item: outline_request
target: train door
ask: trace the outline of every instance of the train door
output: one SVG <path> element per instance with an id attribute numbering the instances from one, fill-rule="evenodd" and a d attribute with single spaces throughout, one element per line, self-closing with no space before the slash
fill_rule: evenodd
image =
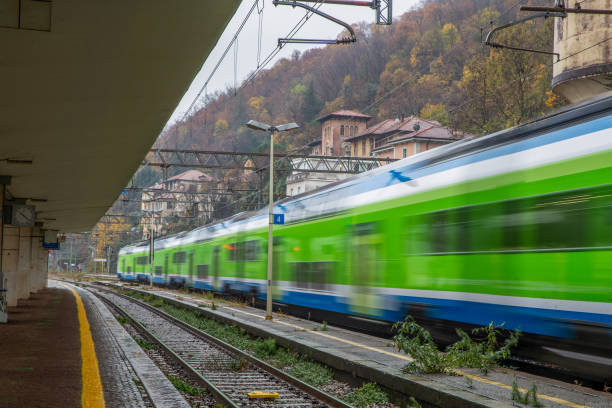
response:
<path id="1" fill-rule="evenodd" d="M 214 290 L 220 290 L 219 275 L 220 275 L 219 266 L 219 256 L 220 248 L 219 246 L 215 246 L 213 250 L 213 282 L 212 282 Z"/>
<path id="2" fill-rule="evenodd" d="M 134 274 L 134 278 L 136 278 L 136 274 L 137 272 L 136 268 L 137 262 L 137 257 L 133 257 L 133 260 L 132 258 L 133 263 L 132 270 Z"/>
<path id="3" fill-rule="evenodd" d="M 188 254 L 188 272 L 187 270 L 188 275 L 189 283 L 193 284 L 193 279 L 194 259 L 194 252 L 192 249 Z"/>
<path id="4" fill-rule="evenodd" d="M 164 279 L 166 283 L 168 282 L 169 268 L 169 254 L 165 254 L 164 259 L 164 273 L 165 277 Z"/>
<path id="5" fill-rule="evenodd" d="M 381 301 L 376 291 L 376 286 L 380 280 L 382 271 L 380 270 L 382 266 L 380 261 L 381 255 L 381 237 L 376 223 L 365 223 L 355 225 L 352 230 L 351 243 L 351 253 L 350 271 L 353 283 L 350 304 L 350 311 L 361 314 L 375 316 L 381 308 Z"/>
<path id="6" fill-rule="evenodd" d="M 272 289 L 272 295 L 273 299 L 280 299 L 282 296 L 282 287 L 278 284 L 282 277 L 283 259 L 283 241 L 282 237 L 273 237 L 273 254 L 272 283 L 271 281 Z"/>

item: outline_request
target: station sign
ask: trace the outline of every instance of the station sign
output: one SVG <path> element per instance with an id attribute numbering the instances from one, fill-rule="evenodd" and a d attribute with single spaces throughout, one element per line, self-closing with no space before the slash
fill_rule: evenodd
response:
<path id="1" fill-rule="evenodd" d="M 284 214 L 273 214 L 273 224 L 279 225 L 283 225 L 285 223 L 284 220 Z"/>

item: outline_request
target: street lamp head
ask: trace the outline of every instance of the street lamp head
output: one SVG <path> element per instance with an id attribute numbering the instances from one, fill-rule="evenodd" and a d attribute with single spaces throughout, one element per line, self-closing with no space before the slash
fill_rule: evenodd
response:
<path id="1" fill-rule="evenodd" d="M 246 125 L 249 129 L 264 131 L 287 131 L 295 129 L 300 127 L 295 123 L 289 123 L 281 125 L 276 126 L 272 126 L 264 123 L 253 120 L 249 120 L 249 121 Z"/>
<path id="2" fill-rule="evenodd" d="M 282 125 L 276 126 L 276 129 L 279 131 L 289 131 L 300 127 L 297 124 L 293 122 L 291 123 L 284 124 Z"/>
<path id="3" fill-rule="evenodd" d="M 270 130 L 271 126 L 264 123 L 253 120 L 249 120 L 246 126 L 251 129 L 255 130 L 266 131 Z"/>

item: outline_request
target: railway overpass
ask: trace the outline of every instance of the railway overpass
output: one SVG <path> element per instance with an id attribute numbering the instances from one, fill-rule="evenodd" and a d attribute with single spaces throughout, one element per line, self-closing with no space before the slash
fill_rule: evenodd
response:
<path id="1" fill-rule="evenodd" d="M 75 0 L 0 0 L 0 90 L 0 199 L 3 204 L 1 236 L 0 288 L 6 289 L 9 307 L 45 285 L 47 250 L 41 245 L 45 231 L 75 232 L 89 230 L 113 203 L 153 143 L 239 5 L 239 0 L 210 1 L 190 0 L 175 2 L 164 0 L 107 1 Z"/>

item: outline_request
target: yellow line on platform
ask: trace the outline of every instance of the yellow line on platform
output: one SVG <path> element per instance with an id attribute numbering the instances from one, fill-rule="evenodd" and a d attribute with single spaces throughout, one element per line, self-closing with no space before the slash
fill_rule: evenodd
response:
<path id="1" fill-rule="evenodd" d="M 364 349 L 392 356 L 393 357 L 409 361 L 414 361 L 411 357 L 370 346 L 365 345 L 349 340 L 341 338 L 317 331 L 311 331 L 298 325 L 281 321 L 275 318 L 274 322 L 290 327 L 296 328 L 302 330 L 308 331 L 313 334 L 338 341 L 344 343 Z M 458 374 L 477 381 L 500 387 L 505 389 L 512 390 L 512 386 L 503 383 L 478 376 L 472 375 L 460 370 L 453 370 Z M 569 401 L 564 400 L 559 398 L 538 393 L 538 398 L 574 408 L 590 408 L 589 406 L 579 404 Z M 263 316 L 230 307 L 224 307 L 224 308 L 244 314 L 262 319 L 266 318 Z M 519 387 L 518 390 L 525 394 L 528 390 Z"/>
<path id="2" fill-rule="evenodd" d="M 104 408 L 105 404 L 97 357 L 89 323 L 87 317 L 82 299 L 76 290 L 62 283 L 58 283 L 62 286 L 69 290 L 75 296 L 77 307 L 77 311 L 80 329 L 81 352 L 82 364 L 82 389 L 81 402 L 83 408 Z"/>

